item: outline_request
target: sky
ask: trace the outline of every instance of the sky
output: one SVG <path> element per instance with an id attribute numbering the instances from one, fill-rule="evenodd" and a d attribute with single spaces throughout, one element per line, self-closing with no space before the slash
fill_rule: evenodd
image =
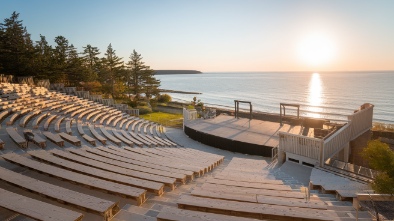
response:
<path id="1" fill-rule="evenodd" d="M 20 13 L 20 17 L 34 41 L 38 41 L 40 34 L 45 36 L 50 44 L 54 45 L 53 39 L 57 36 L 62 35 L 81 52 L 87 44 L 98 47 L 103 57 L 107 47 L 111 43 L 117 54 L 127 62 L 133 49 L 142 55 L 144 62 L 153 69 L 182 69 L 199 70 L 204 72 L 239 71 L 347 71 L 394 70 L 394 0 L 325 0 L 187 0 L 145 0 L 141 1 L 125 0 L 69 0 L 65 1 L 51 0 L 0 0 L 0 21 L 10 17 L 13 11 Z"/>

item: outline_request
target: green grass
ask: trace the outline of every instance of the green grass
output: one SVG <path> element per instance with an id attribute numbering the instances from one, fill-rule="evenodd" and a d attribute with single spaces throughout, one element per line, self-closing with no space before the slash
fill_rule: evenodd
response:
<path id="1" fill-rule="evenodd" d="M 147 120 L 161 124 L 167 127 L 174 127 L 178 128 L 182 127 L 183 123 L 183 115 L 181 114 L 175 114 L 160 112 L 153 112 L 155 113 L 144 114 L 146 115 L 141 115 L 139 116 Z"/>

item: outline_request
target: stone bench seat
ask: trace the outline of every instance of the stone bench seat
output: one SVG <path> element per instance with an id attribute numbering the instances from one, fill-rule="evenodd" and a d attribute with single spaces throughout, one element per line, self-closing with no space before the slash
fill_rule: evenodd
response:
<path id="1" fill-rule="evenodd" d="M 159 175 L 165 177 L 175 178 L 177 182 L 184 184 L 186 183 L 186 175 L 178 172 L 176 171 L 169 171 L 161 170 L 158 168 L 145 167 L 148 165 L 145 165 L 133 164 L 121 161 L 116 159 L 115 155 L 114 158 L 108 158 L 101 155 L 91 153 L 86 151 L 78 150 L 70 150 L 71 153 L 90 159 L 105 163 L 130 170 L 147 173 L 150 174 Z"/>
<path id="2" fill-rule="evenodd" d="M 84 139 L 90 144 L 94 146 L 96 146 L 96 140 L 88 135 L 87 134 L 83 134 L 85 135 L 82 135 L 83 140 Z"/>
<path id="3" fill-rule="evenodd" d="M 64 141 L 58 134 L 54 134 L 50 132 L 46 131 L 47 132 L 43 132 L 43 135 L 48 139 L 60 147 L 63 147 L 64 145 Z"/>
<path id="4" fill-rule="evenodd" d="M 178 208 L 183 209 L 197 210 L 230 215 L 231 214 L 242 217 L 248 217 L 260 219 L 264 219 L 295 220 L 325 220 L 334 220 L 339 218 L 335 211 L 315 209 L 292 207 L 273 205 L 259 204 L 247 202 L 230 201 L 226 200 L 214 199 L 197 197 L 189 195 L 183 195 L 177 200 Z"/>
<path id="5" fill-rule="evenodd" d="M 101 132 L 103 133 L 106 138 L 107 138 L 112 142 L 119 146 L 121 146 L 121 141 L 109 133 L 108 132 L 104 127 L 100 127 Z"/>
<path id="6" fill-rule="evenodd" d="M 104 145 L 106 145 L 107 139 L 102 136 L 99 134 L 98 133 L 95 129 L 94 126 L 90 125 L 89 124 L 89 128 L 94 137 L 98 140 Z"/>
<path id="7" fill-rule="evenodd" d="M 129 169 L 107 164 L 103 162 L 99 162 L 92 159 L 88 159 L 84 157 L 58 150 L 52 150 L 51 153 L 62 158 L 82 164 L 92 167 L 104 170 L 115 173 L 133 177 L 140 179 L 153 181 L 157 182 L 162 183 L 171 188 L 172 190 L 175 189 L 175 184 L 176 180 L 174 178 L 170 178 L 158 175 L 155 175 L 147 173 L 135 171 Z"/>
<path id="8" fill-rule="evenodd" d="M 58 134 L 60 135 L 59 136 L 70 143 L 71 143 L 76 146 L 81 146 L 81 142 L 76 136 L 72 136 L 66 133 L 62 132 Z"/>
<path id="9" fill-rule="evenodd" d="M 53 155 L 48 152 L 44 151 L 30 151 L 29 154 L 34 157 L 43 161 L 60 166 L 67 169 L 98 178 L 134 187 L 145 189 L 159 196 L 163 194 L 164 188 L 164 184 L 156 182 L 144 180 L 119 174 L 118 174 L 100 169 L 97 169 L 89 166 L 85 166 L 81 164 L 72 162 L 72 161 L 62 159 Z"/>
<path id="10" fill-rule="evenodd" d="M 146 199 L 146 190 L 112 182 L 86 175 L 74 172 L 44 163 L 39 162 L 20 155 L 13 153 L 1 155 L 6 160 L 15 163 L 28 168 L 34 170 L 56 177 L 88 187 L 97 189 L 101 190 L 117 195 L 127 198 L 133 199 L 137 201 L 137 205 L 141 205 Z"/>
<path id="11" fill-rule="evenodd" d="M 153 162 L 145 160 L 145 159 L 130 157 L 124 157 L 122 154 L 112 150 L 105 148 L 98 147 L 97 149 L 86 149 L 87 152 L 95 154 L 113 160 L 120 161 L 120 162 L 147 168 L 152 169 L 160 170 L 176 174 L 180 174 L 185 175 L 187 179 L 192 180 L 194 179 L 194 172 L 192 171 L 183 170 L 178 168 L 170 167 Z"/>
<path id="12" fill-rule="evenodd" d="M 82 208 L 89 211 L 99 215 L 103 217 L 105 221 L 110 220 L 113 216 L 119 209 L 118 203 L 102 199 L 92 196 L 64 188 L 29 177 L 12 171 L 4 168 L 0 167 L 0 179 L 5 181 L 11 184 L 41 195 L 43 195 L 59 202 L 66 203 L 74 206 L 77 208 Z"/>
<path id="13" fill-rule="evenodd" d="M 2 189 L 0 189 L 0 207 L 2 207 L 23 215 L 37 220 L 50 221 L 81 221 L 83 217 L 83 214 L 67 209 L 49 204 L 44 202 L 27 197 Z"/>
<path id="14" fill-rule="evenodd" d="M 15 128 L 11 127 L 7 127 L 6 130 L 8 134 L 11 138 L 19 147 L 23 148 L 27 148 L 27 143 L 26 139 L 19 134 L 16 130 Z"/>

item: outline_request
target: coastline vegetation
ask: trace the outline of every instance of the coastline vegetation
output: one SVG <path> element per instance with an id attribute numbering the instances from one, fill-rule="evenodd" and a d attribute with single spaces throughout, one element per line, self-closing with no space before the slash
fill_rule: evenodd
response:
<path id="1" fill-rule="evenodd" d="M 373 125 L 372 130 L 375 131 L 392 132 L 394 132 L 394 125 L 392 124 L 388 124 L 376 122 L 374 122 Z"/>

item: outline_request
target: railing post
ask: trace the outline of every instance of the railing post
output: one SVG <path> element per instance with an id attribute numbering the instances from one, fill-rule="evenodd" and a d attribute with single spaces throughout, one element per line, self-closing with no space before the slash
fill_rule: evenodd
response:
<path id="1" fill-rule="evenodd" d="M 320 167 L 323 167 L 324 165 L 325 160 L 324 157 L 324 142 L 322 139 L 320 146 Z"/>

